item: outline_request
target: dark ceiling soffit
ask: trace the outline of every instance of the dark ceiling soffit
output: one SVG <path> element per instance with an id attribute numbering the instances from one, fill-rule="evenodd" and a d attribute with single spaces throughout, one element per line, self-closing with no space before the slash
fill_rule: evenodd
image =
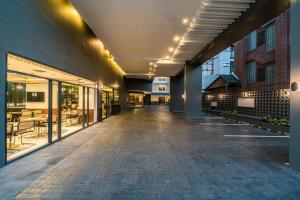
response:
<path id="1" fill-rule="evenodd" d="M 202 64 L 229 46 L 233 44 L 238 41 L 244 37 L 249 33 L 257 29 L 283 12 L 290 7 L 290 0 L 257 0 L 247 11 L 243 13 L 241 17 L 240 17 L 209 44 L 197 55 L 189 62 L 194 66 L 197 66 Z"/>

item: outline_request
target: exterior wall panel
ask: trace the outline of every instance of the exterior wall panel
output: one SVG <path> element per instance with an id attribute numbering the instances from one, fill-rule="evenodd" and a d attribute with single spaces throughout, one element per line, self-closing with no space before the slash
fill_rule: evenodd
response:
<path id="1" fill-rule="evenodd" d="M 94 44 L 93 39 L 97 38 L 85 23 L 79 21 L 78 16 L 73 16 L 68 9 L 70 5 L 68 1 L 58 1 L 36 0 L 21 1 L 15 0 L 6 0 L 0 2 L 0 22 L 1 28 L 0 33 L 1 48 L 5 53 L 12 52 L 18 55 L 32 59 L 68 72 L 103 84 L 109 86 L 117 82 L 121 87 L 121 94 L 124 93 L 124 86 L 122 74 L 112 67 Z M 123 108 L 126 104 L 123 101 Z"/>

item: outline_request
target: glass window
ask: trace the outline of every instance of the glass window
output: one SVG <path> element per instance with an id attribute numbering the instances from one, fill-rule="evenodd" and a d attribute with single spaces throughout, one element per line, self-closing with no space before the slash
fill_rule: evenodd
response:
<path id="1" fill-rule="evenodd" d="M 107 116 L 107 92 L 106 91 L 102 91 L 102 119 L 106 118 Z"/>
<path id="2" fill-rule="evenodd" d="M 62 85 L 62 95 L 61 116 L 61 133 L 62 137 L 66 136 L 79 130 L 82 129 L 83 111 L 83 99 L 82 101 L 83 95 L 83 87 L 81 86 L 64 83 Z"/>
<path id="3" fill-rule="evenodd" d="M 92 88 L 89 88 L 89 109 L 88 114 L 89 124 L 92 124 L 96 122 L 97 116 L 96 118 L 96 113 L 97 113 L 95 109 L 96 107 L 95 103 L 96 101 L 95 96 L 96 98 L 95 92 L 96 90 Z"/>
<path id="4" fill-rule="evenodd" d="M 118 89 L 114 89 L 113 93 L 114 91 L 114 97 L 113 104 L 116 105 L 120 105 L 120 98 Z"/>
<path id="5" fill-rule="evenodd" d="M 256 49 L 257 40 L 257 36 L 256 31 L 254 31 L 250 33 L 247 38 L 247 50 L 248 52 L 252 51 Z"/>
<path id="6" fill-rule="evenodd" d="M 83 116 L 84 111 L 89 115 L 90 123 L 96 122 L 96 114 L 95 107 L 96 97 L 95 83 L 91 81 L 50 67 L 37 62 L 14 55 L 8 54 L 7 59 L 7 107 L 6 119 L 7 123 L 6 137 L 7 139 L 7 159 L 11 160 L 30 152 L 49 143 L 49 136 L 50 130 L 48 126 L 50 118 L 52 121 L 52 141 L 59 140 L 59 132 L 63 137 L 83 128 L 84 117 Z M 82 85 L 90 87 L 89 97 L 86 89 L 84 94 Z M 50 98 L 52 95 L 52 108 L 49 108 Z M 52 82 L 52 90 L 49 92 L 49 87 Z M 48 117 L 52 112 L 52 118 Z M 58 123 L 60 117 L 62 123 Z M 90 108 L 88 111 L 88 103 Z M 65 80 L 69 83 L 64 83 Z M 86 121 L 86 126 L 89 124 Z"/>
<path id="7" fill-rule="evenodd" d="M 252 85 L 256 83 L 256 62 L 253 61 L 251 62 L 246 65 L 247 79 L 247 84 L 248 86 Z"/>
<path id="8" fill-rule="evenodd" d="M 266 30 L 265 33 L 266 37 L 265 35 L 266 41 L 266 51 L 269 52 L 275 49 L 275 25 L 274 23 L 270 25 L 269 25 Z"/>
<path id="9" fill-rule="evenodd" d="M 275 65 L 273 64 L 269 65 L 266 68 L 266 83 L 268 87 L 268 88 L 272 88 L 274 87 L 275 77 Z"/>
<path id="10" fill-rule="evenodd" d="M 112 110 L 113 100 L 114 96 L 113 98 L 113 92 L 111 89 L 108 93 L 108 116 L 111 116 L 112 114 Z"/>
<path id="11" fill-rule="evenodd" d="M 7 114 L 7 159 L 11 160 L 34 150 L 48 143 L 48 80 L 20 74 L 9 72 L 7 74 Z"/>

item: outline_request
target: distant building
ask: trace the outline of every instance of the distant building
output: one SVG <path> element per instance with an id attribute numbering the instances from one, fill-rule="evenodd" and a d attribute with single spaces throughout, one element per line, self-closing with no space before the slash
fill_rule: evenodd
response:
<path id="1" fill-rule="evenodd" d="M 151 105 L 165 105 L 169 104 L 170 96 L 170 78 L 168 77 L 155 77 L 152 84 Z"/>
<path id="2" fill-rule="evenodd" d="M 231 74 L 233 70 L 233 66 L 234 56 L 233 46 L 231 46 L 226 49 L 209 60 L 203 64 L 202 65 L 202 88 L 204 89 L 216 79 L 220 75 L 229 75 Z"/>
<path id="3" fill-rule="evenodd" d="M 259 117 L 265 117 L 270 116 L 279 119 L 289 119 L 289 104 L 290 92 L 289 88 L 290 76 L 290 60 L 289 43 L 290 39 L 289 26 L 290 26 L 289 9 L 255 31 L 252 32 L 244 38 L 236 43 L 234 47 L 234 74 L 231 74 L 236 77 L 239 83 L 231 86 L 229 84 L 235 77 L 220 77 L 207 87 L 205 91 L 210 93 L 204 96 L 203 101 L 205 109 L 224 111 L 233 111 L 240 114 L 244 114 Z"/>

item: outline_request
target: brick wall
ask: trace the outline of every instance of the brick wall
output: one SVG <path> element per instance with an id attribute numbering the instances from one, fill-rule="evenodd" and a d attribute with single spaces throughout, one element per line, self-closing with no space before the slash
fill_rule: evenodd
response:
<path id="1" fill-rule="evenodd" d="M 289 36 L 290 20 L 290 11 L 288 10 L 277 17 L 270 22 L 275 23 L 275 50 L 267 53 L 265 44 L 258 46 L 253 52 L 247 52 L 247 42 L 246 37 L 236 43 L 234 49 L 235 55 L 234 68 L 234 72 L 239 78 L 241 86 L 239 87 L 228 88 L 222 87 L 209 91 L 211 93 L 203 95 L 203 108 L 209 110 L 213 109 L 227 111 L 232 111 L 243 114 L 261 117 L 271 116 L 280 119 L 284 118 L 289 119 L 290 111 L 290 92 L 289 88 L 290 80 L 290 46 L 289 42 L 290 40 Z M 266 67 L 268 64 L 275 63 L 275 77 L 274 88 L 268 88 L 265 80 L 257 79 L 256 83 L 250 86 L 247 86 L 246 64 L 255 60 L 257 69 L 257 76 L 261 75 L 259 69 Z M 246 108 L 238 107 L 238 98 L 245 97 L 254 98 L 255 104 L 255 108 Z M 262 27 L 256 31 L 258 33 L 264 31 L 265 27 Z M 211 102 L 217 102 L 217 107 L 212 107 Z"/>
<path id="2" fill-rule="evenodd" d="M 289 119 L 290 111 L 290 106 L 289 108 L 290 100 L 290 93 L 289 89 L 282 89 L 280 90 L 268 90 L 240 92 L 236 91 L 231 91 L 227 93 L 220 93 L 222 92 L 217 93 L 207 94 L 203 95 L 203 100 L 202 98 L 203 105 L 203 109 L 206 110 L 233 111 L 239 114 L 243 114 L 255 116 L 262 117 L 272 116 L 273 118 L 282 119 Z M 244 98 L 242 97 L 254 98 L 255 106 L 254 108 L 238 107 L 238 98 Z M 210 102 L 217 102 L 217 107 L 212 107 Z"/>
<path id="3" fill-rule="evenodd" d="M 247 87 L 246 80 L 246 65 L 248 62 L 255 61 L 257 66 L 257 71 L 258 73 L 260 68 L 264 68 L 267 64 L 274 63 L 275 65 L 275 85 L 274 89 L 284 89 L 289 88 L 289 84 L 290 80 L 289 75 L 290 69 L 289 64 L 290 66 L 289 37 L 289 27 L 290 21 L 289 16 L 290 14 L 288 10 L 272 20 L 275 24 L 275 50 L 271 52 L 266 52 L 265 44 L 258 46 L 255 50 L 251 52 L 247 52 L 246 46 L 247 42 L 246 38 L 243 39 L 236 43 L 234 50 L 235 54 L 234 69 L 235 74 L 239 77 L 241 84 L 241 91 L 262 90 L 266 90 L 267 86 L 265 81 L 258 81 L 253 85 Z M 256 31 L 258 33 L 264 30 L 264 26 L 261 28 Z"/>

